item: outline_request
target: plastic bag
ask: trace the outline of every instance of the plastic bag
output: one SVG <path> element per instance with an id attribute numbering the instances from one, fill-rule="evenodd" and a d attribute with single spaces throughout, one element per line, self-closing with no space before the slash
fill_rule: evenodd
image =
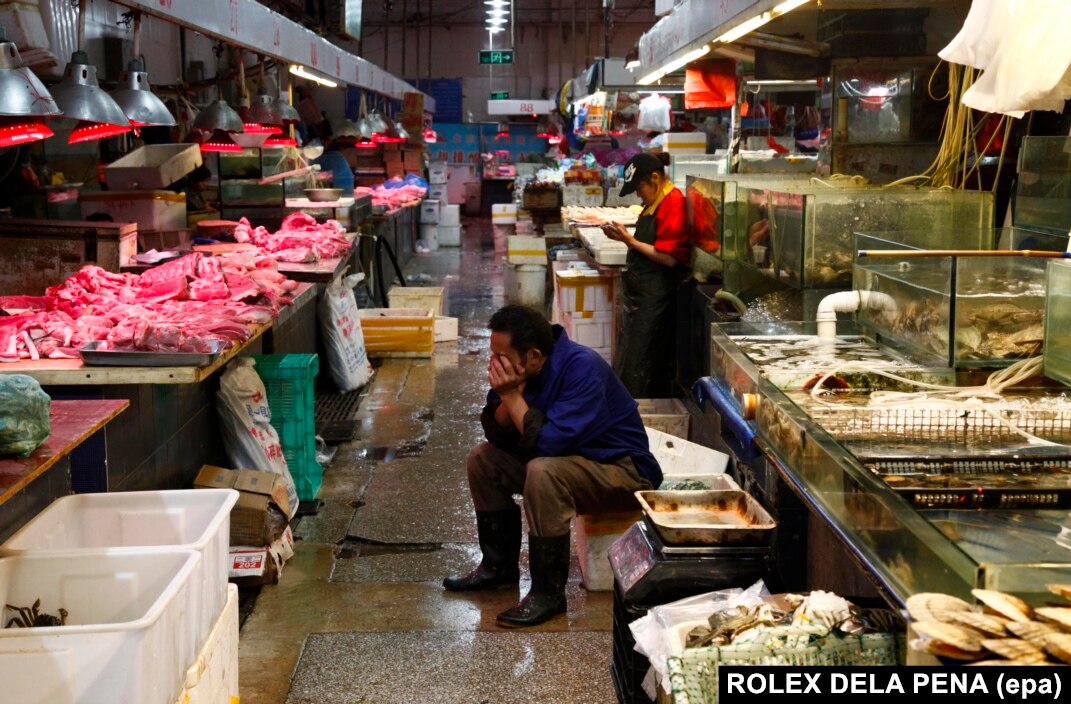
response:
<path id="1" fill-rule="evenodd" d="M 29 455 L 48 439 L 50 432 L 50 398 L 35 379 L 27 375 L 13 374 L 0 377 L 0 456 L 13 455 L 24 457 Z"/>
<path id="2" fill-rule="evenodd" d="M 712 614 L 738 606 L 756 606 L 764 603 L 771 597 L 763 581 L 759 580 L 745 590 L 735 588 L 706 593 L 651 608 L 646 615 L 630 623 L 629 627 L 636 642 L 635 650 L 648 658 L 652 665 L 642 685 L 652 701 L 657 699 L 656 687 L 660 683 L 665 692 L 669 692 L 671 688 L 666 664 L 669 657 L 679 654 L 683 648 L 681 633 L 685 634 L 696 626 L 705 625 Z"/>
<path id="3" fill-rule="evenodd" d="M 296 486 L 286 462 L 277 432 L 270 424 L 271 413 L 264 384 L 254 369 L 255 361 L 244 356 L 232 363 L 221 377 L 219 390 L 217 394 L 217 412 L 220 418 L 223 443 L 232 466 L 276 473 L 284 478 L 287 490 L 291 516 L 296 514 L 299 502 Z"/>
<path id="4" fill-rule="evenodd" d="M 650 131 L 665 132 L 671 129 L 671 108 L 669 100 L 659 95 L 652 95 L 640 101 L 637 128 L 642 131 Z"/>
<path id="5" fill-rule="evenodd" d="M 327 354 L 328 367 L 332 378 L 337 387 L 344 392 L 356 390 L 366 385 L 371 376 L 371 367 L 368 361 L 357 305 L 352 288 L 363 279 L 364 274 L 360 273 L 337 280 L 328 285 L 321 303 L 320 322 Z"/>

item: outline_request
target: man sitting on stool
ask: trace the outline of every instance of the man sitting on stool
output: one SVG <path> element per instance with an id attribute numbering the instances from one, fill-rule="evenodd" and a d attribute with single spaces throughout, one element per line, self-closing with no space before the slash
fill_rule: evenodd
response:
<path id="1" fill-rule="evenodd" d="M 480 419 L 487 439 L 469 453 L 467 464 L 469 486 L 475 510 L 482 561 L 470 574 L 444 579 L 444 588 L 453 591 L 475 591 L 514 585 L 519 581 L 518 561 L 521 544 L 521 516 L 513 495 L 522 493 L 529 529 L 530 592 L 519 604 L 498 615 L 497 623 L 508 627 L 536 625 L 566 611 L 565 585 L 568 577 L 571 519 L 576 515 L 637 509 L 634 491 L 650 489 L 661 484 L 662 471 L 651 453 L 636 403 L 607 362 L 596 351 L 571 341 L 560 326 L 551 326 L 541 313 L 521 305 L 509 305 L 496 312 L 489 321 L 491 356 L 487 373 L 491 389 Z"/>

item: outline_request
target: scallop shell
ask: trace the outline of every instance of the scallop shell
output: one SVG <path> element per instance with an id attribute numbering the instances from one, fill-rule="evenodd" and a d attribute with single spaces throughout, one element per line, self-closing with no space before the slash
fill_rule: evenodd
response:
<path id="1" fill-rule="evenodd" d="M 1071 608 L 1067 607 L 1047 607 L 1039 608 L 1036 612 L 1037 616 L 1043 621 L 1054 624 L 1064 631 L 1071 631 Z"/>
<path id="2" fill-rule="evenodd" d="M 1005 638 L 1003 639 L 988 639 L 981 641 L 981 645 L 987 650 L 1010 660 L 1027 661 L 1034 663 L 1044 662 L 1046 658 L 1044 651 L 1027 641 L 1014 638 Z"/>
<path id="3" fill-rule="evenodd" d="M 942 644 L 951 646 L 956 649 L 970 653 L 981 654 L 982 649 L 981 638 L 978 632 L 958 625 L 934 621 L 924 621 L 911 624 L 914 630 L 920 635 Z"/>
<path id="4" fill-rule="evenodd" d="M 907 598 L 906 606 L 910 615 L 914 621 L 922 621 L 941 620 L 940 615 L 951 612 L 966 612 L 971 610 L 971 606 L 966 602 L 956 597 L 941 593 L 919 593 Z"/>
<path id="5" fill-rule="evenodd" d="M 1006 637 L 1008 632 L 1006 625 L 1008 621 L 1000 617 L 974 612 L 949 612 L 942 615 L 941 620 L 946 622 L 971 628 L 989 637 L 998 638 Z"/>
<path id="6" fill-rule="evenodd" d="M 1045 651 L 1065 663 L 1071 664 L 1071 634 L 1063 633 L 1058 633 L 1045 636 Z"/>
<path id="7" fill-rule="evenodd" d="M 1021 639 L 1030 642 L 1039 647 L 1044 647 L 1044 638 L 1048 635 L 1059 633 L 1059 629 L 1049 624 L 1038 621 L 1029 621 L 1025 622 L 1008 622 L 1006 626 L 1007 630 Z"/>
<path id="8" fill-rule="evenodd" d="M 988 608 L 1009 620 L 1023 622 L 1031 620 L 1033 611 L 1027 603 L 1017 597 L 999 591 L 991 590 L 974 589 L 970 593 Z"/>

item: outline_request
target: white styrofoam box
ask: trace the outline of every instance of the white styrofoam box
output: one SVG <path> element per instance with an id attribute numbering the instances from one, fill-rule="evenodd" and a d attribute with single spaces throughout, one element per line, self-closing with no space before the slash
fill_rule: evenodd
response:
<path id="1" fill-rule="evenodd" d="M 127 702 L 170 704 L 183 684 L 185 672 L 197 653 L 189 649 L 185 633 L 190 578 L 201 559 L 199 553 L 183 550 L 147 552 L 92 552 L 26 555 L 0 558 L 0 603 L 29 607 L 40 598 L 40 611 L 56 615 L 61 607 L 69 614 L 65 626 L 0 629 L 0 668 L 4 700 L 21 704 L 107 704 Z"/>
<path id="2" fill-rule="evenodd" d="M 81 494 L 62 497 L 56 500 L 10 537 L 0 548 L 0 555 L 9 556 L 56 553 L 144 551 L 148 549 L 188 549 L 201 553 L 202 559 L 195 569 L 187 612 L 187 633 L 191 651 L 195 652 L 214 624 L 226 598 L 231 510 L 240 494 L 232 489 L 186 489 L 152 491 Z"/>
<path id="3" fill-rule="evenodd" d="M 197 144 L 164 144 L 142 146 L 105 167 L 106 180 L 110 189 L 119 190 L 153 190 L 166 188 L 176 181 L 184 177 L 197 167 L 202 165 L 202 154 Z"/>
<path id="4" fill-rule="evenodd" d="M 440 200 L 426 199 L 421 202 L 420 209 L 420 224 L 438 224 L 440 216 L 441 204 Z"/>
<path id="5" fill-rule="evenodd" d="M 546 265 L 522 264 L 518 265 L 510 265 L 506 268 L 513 268 L 512 285 L 509 295 L 509 300 L 513 303 L 541 308 L 545 305 L 546 289 Z"/>
<path id="6" fill-rule="evenodd" d="M 555 285 L 561 312 L 585 311 L 590 312 L 612 311 L 612 279 L 594 270 L 577 268 L 555 271 Z"/>
<path id="7" fill-rule="evenodd" d="M 608 348 L 612 345 L 613 333 L 613 313 L 608 311 L 601 312 L 562 312 L 562 324 L 571 340 L 585 346 L 598 349 L 603 348 Z"/>
<path id="8" fill-rule="evenodd" d="M 223 704 L 236 701 L 239 694 L 239 663 L 238 659 L 239 629 L 238 586 L 229 583 L 225 606 L 203 646 L 192 663 L 186 671 L 183 689 L 172 704 Z"/>
<path id="9" fill-rule="evenodd" d="M 614 577 L 608 557 L 608 551 L 611 545 L 634 524 L 643 518 L 640 511 L 577 515 L 575 535 L 578 559 L 584 586 L 589 591 L 612 591 L 614 582 Z"/>
<path id="10" fill-rule="evenodd" d="M 659 463 L 664 476 L 663 485 L 688 480 L 703 481 L 713 475 L 723 475 L 726 471 L 729 457 L 725 454 L 651 428 L 646 428 L 651 452 Z"/>
<path id="11" fill-rule="evenodd" d="M 507 259 L 510 264 L 539 264 L 546 265 L 547 261 L 546 244 L 545 239 L 541 237 L 514 235 L 507 237 Z"/>
<path id="12" fill-rule="evenodd" d="M 628 246 L 621 242 L 607 239 L 607 240 L 596 245 L 591 248 L 596 262 L 601 265 L 612 266 L 622 266 L 626 264 L 628 252 Z"/>
<path id="13" fill-rule="evenodd" d="M 447 184 L 448 180 L 448 170 L 446 161 L 434 161 L 429 163 L 428 168 L 428 183 L 433 185 L 442 184 Z"/>
<path id="14" fill-rule="evenodd" d="M 446 204 L 441 206 L 439 225 L 450 227 L 455 227 L 460 225 L 460 205 L 452 204 Z"/>
<path id="15" fill-rule="evenodd" d="M 116 222 L 129 222 L 136 223 L 140 229 L 158 231 L 178 230 L 187 228 L 186 194 L 163 190 L 131 191 L 109 191 L 81 192 L 79 196 L 80 211 L 83 218 L 98 213 L 108 214 Z"/>
<path id="16" fill-rule="evenodd" d="M 456 247 L 461 245 L 461 226 L 450 226 L 440 225 L 438 232 L 439 242 L 440 246 L 445 246 Z"/>
<path id="17" fill-rule="evenodd" d="M 514 202 L 507 204 L 492 204 L 492 222 L 496 225 L 511 225 L 517 223 L 518 207 Z"/>
<path id="18" fill-rule="evenodd" d="M 427 197 L 430 199 L 437 200 L 441 203 L 446 203 L 447 199 L 447 187 L 445 183 L 441 184 L 433 184 L 435 183 L 429 185 L 428 193 Z"/>
<path id="19" fill-rule="evenodd" d="M 434 316 L 443 315 L 444 311 L 445 288 L 433 286 L 428 287 L 406 286 L 392 286 L 388 292 L 388 298 L 389 308 L 430 310 Z"/>
<path id="20" fill-rule="evenodd" d="M 664 151 L 674 154 L 705 154 L 707 147 L 707 136 L 705 132 L 699 131 L 694 132 L 670 132 L 664 134 L 664 142 L 663 147 Z"/>
<path id="21" fill-rule="evenodd" d="M 437 250 L 439 246 L 438 233 L 439 225 L 431 224 L 420 224 L 420 239 L 427 245 L 428 249 L 432 251 Z"/>
<path id="22" fill-rule="evenodd" d="M 458 339 L 458 319 L 453 317 L 440 316 L 436 316 L 434 330 L 435 343 L 454 341 Z"/>
<path id="23" fill-rule="evenodd" d="M 567 184 L 563 186 L 562 195 L 562 204 L 566 206 L 602 207 L 604 200 L 604 191 L 601 185 Z"/>

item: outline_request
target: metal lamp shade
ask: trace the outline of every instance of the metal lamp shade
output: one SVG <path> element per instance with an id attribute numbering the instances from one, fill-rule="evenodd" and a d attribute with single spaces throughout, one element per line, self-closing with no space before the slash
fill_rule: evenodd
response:
<path id="1" fill-rule="evenodd" d="M 280 120 L 281 124 L 294 124 L 300 122 L 300 117 L 296 109 L 288 102 L 280 98 L 278 98 L 273 101 L 276 108 L 279 112 Z"/>
<path id="2" fill-rule="evenodd" d="M 0 115 L 38 116 L 42 117 L 60 115 L 60 110 L 52 96 L 38 78 L 24 66 L 15 44 L 7 41 L 2 27 L 0 27 Z"/>
<path id="3" fill-rule="evenodd" d="M 361 137 L 367 140 L 371 139 L 374 131 L 367 117 L 361 117 L 356 124 Z"/>
<path id="4" fill-rule="evenodd" d="M 192 125 L 194 129 L 210 132 L 217 130 L 233 133 L 242 133 L 244 129 L 242 120 L 238 113 L 223 100 L 216 100 L 198 114 Z"/>
<path id="5" fill-rule="evenodd" d="M 380 112 L 373 112 L 368 117 L 368 123 L 373 133 L 386 134 L 391 128 Z"/>
<path id="6" fill-rule="evenodd" d="M 264 88 L 260 88 L 257 93 L 253 101 L 250 111 L 253 120 L 258 123 L 268 125 L 283 125 L 282 117 L 274 99 L 270 96 Z"/>
<path id="7" fill-rule="evenodd" d="M 398 137 L 407 141 L 409 140 L 410 136 L 408 132 L 400 122 L 395 122 L 396 126 Z"/>
<path id="8" fill-rule="evenodd" d="M 117 103 L 98 86 L 96 67 L 90 64 L 88 56 L 85 52 L 78 51 L 73 54 L 71 60 L 66 67 L 63 80 L 52 89 L 53 98 L 66 118 L 92 123 L 117 126 L 129 126 L 129 119 Z"/>
<path id="9" fill-rule="evenodd" d="M 134 126 L 174 126 L 176 121 L 159 97 L 149 89 L 148 75 L 140 59 L 129 62 L 127 70 L 122 74 L 118 88 L 111 92 L 111 96 Z"/>

